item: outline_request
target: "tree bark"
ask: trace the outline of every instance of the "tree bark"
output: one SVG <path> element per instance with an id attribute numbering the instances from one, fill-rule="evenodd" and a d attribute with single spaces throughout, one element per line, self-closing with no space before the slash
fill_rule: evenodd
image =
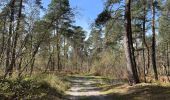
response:
<path id="1" fill-rule="evenodd" d="M 30 76 L 32 76 L 32 74 L 34 70 L 35 57 L 34 57 L 31 63 L 31 64 Z"/>
<path id="2" fill-rule="evenodd" d="M 124 42 L 125 51 L 127 63 L 127 69 L 129 81 L 131 85 L 134 84 L 140 83 L 139 82 L 139 78 L 137 72 L 136 66 L 136 62 L 134 56 L 134 51 L 132 38 L 132 34 L 131 19 L 131 0 L 126 0 L 125 13 L 125 21 L 126 19 L 125 25 L 126 33 L 125 31 Z"/>
<path id="3" fill-rule="evenodd" d="M 158 76 L 156 62 L 156 39 L 155 26 L 155 9 L 154 0 L 151 0 L 152 8 L 152 64 L 154 72 L 155 78 L 155 80 L 158 80 Z"/>
<path id="4" fill-rule="evenodd" d="M 170 65 L 169 58 L 169 43 L 167 43 L 167 55 L 166 53 L 167 57 L 167 72 L 168 70 L 167 74 L 169 75 L 169 69 Z"/>
<path id="5" fill-rule="evenodd" d="M 16 29 L 14 33 L 15 33 L 15 35 L 13 39 L 13 47 L 12 54 L 12 58 L 11 62 L 10 67 L 11 70 L 9 74 L 12 75 L 12 72 L 14 71 L 12 71 L 16 64 L 15 65 L 16 59 L 16 48 L 19 35 L 20 22 L 21 20 L 22 8 L 23 0 L 20 0 L 20 4 L 19 8 L 18 19 Z"/>
<path id="6" fill-rule="evenodd" d="M 56 35 L 57 33 L 57 63 L 58 71 L 61 71 L 62 69 L 60 62 L 60 35 L 58 31 L 57 31 Z"/>
<path id="7" fill-rule="evenodd" d="M 3 59 L 6 47 L 5 42 L 5 38 L 6 26 L 7 28 L 6 23 L 7 19 L 6 16 L 3 23 L 3 27 L 2 38 L 2 45 L 0 55 L 0 66 L 2 63 Z"/>
<path id="8" fill-rule="evenodd" d="M 10 10 L 10 18 L 9 31 L 7 42 L 6 55 L 6 66 L 4 78 L 6 78 L 9 73 L 10 70 L 11 72 L 10 63 L 10 58 L 11 44 L 11 37 L 13 32 L 13 28 L 14 14 L 14 6 L 16 1 L 15 0 L 11 0 L 9 4 Z"/>
<path id="9" fill-rule="evenodd" d="M 146 24 L 146 1 L 145 0 L 143 1 L 144 3 L 143 3 L 143 6 L 144 7 L 143 10 L 144 12 L 143 13 L 144 15 L 143 15 L 143 43 L 142 44 L 143 45 L 143 68 L 144 68 L 144 73 L 143 74 L 144 74 L 144 81 L 146 82 L 146 60 L 145 60 L 145 47 L 147 48 L 147 52 L 149 52 L 148 46 L 145 39 L 145 35 L 146 33 L 145 32 L 146 31 L 146 27 L 145 24 Z M 149 68 L 149 61 L 148 61 L 148 68 Z M 144 47 L 144 46 L 146 46 Z M 149 57 L 149 56 L 148 56 Z M 149 59 L 149 58 L 148 59 Z"/>
<path id="10" fill-rule="evenodd" d="M 143 43 L 145 46 L 147 50 L 147 70 L 145 65 L 146 72 L 145 73 L 146 75 L 148 72 L 149 67 L 150 69 L 150 52 L 149 47 L 146 41 L 146 24 L 145 26 L 146 22 L 146 1 L 144 0 L 144 4 L 143 2 L 144 7 L 143 12 L 144 10 L 143 23 Z"/>

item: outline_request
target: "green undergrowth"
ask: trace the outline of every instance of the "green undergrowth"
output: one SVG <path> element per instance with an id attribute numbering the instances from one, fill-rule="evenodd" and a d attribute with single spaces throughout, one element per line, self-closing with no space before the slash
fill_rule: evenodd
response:
<path id="1" fill-rule="evenodd" d="M 50 99 L 55 99 L 60 100 L 58 99 L 62 98 L 62 94 L 63 94 L 65 90 L 69 88 L 69 83 L 65 81 L 65 77 L 59 77 L 55 75 L 49 74 L 42 74 L 38 75 L 35 75 L 31 77 L 13 78 L 0 80 L 0 100 L 9 99 L 34 99 L 39 100 L 39 99 L 43 100 Z"/>

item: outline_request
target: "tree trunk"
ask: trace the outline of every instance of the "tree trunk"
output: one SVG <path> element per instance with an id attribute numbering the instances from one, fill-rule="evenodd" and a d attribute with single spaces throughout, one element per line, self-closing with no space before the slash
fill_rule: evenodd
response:
<path id="1" fill-rule="evenodd" d="M 144 1 L 143 5 L 144 7 L 143 12 L 144 10 L 143 14 L 144 12 L 143 19 L 143 44 L 142 42 L 143 48 L 143 64 L 144 74 L 143 72 L 144 76 L 144 80 L 146 83 L 146 66 L 145 53 L 145 47 L 146 47 L 147 48 L 147 52 L 149 52 L 148 49 L 147 43 L 146 42 L 145 37 L 146 25 L 145 27 L 146 21 L 146 1 L 144 0 L 143 3 Z M 144 48 L 144 44 L 145 46 Z M 149 62 L 148 61 L 148 63 L 149 63 Z M 149 67 L 149 66 L 148 65 L 148 67 Z"/>
<path id="2" fill-rule="evenodd" d="M 33 70 L 34 72 L 34 67 L 35 57 L 34 57 L 31 63 L 31 64 L 30 76 L 32 76 Z"/>
<path id="3" fill-rule="evenodd" d="M 28 66 L 30 63 L 32 67 L 33 66 L 36 54 L 37 54 L 39 48 L 42 41 L 40 41 L 36 44 L 38 45 L 36 46 L 34 51 L 33 52 L 32 56 L 30 60 L 24 67 L 20 72 L 18 75 L 20 78 L 23 72 Z"/>
<path id="4" fill-rule="evenodd" d="M 158 80 L 157 68 L 156 63 L 156 39 L 155 26 L 155 9 L 154 0 L 152 0 L 152 64 L 154 72 L 155 78 L 155 80 Z"/>
<path id="5" fill-rule="evenodd" d="M 44 72 L 45 74 L 49 68 L 51 68 L 52 64 L 52 54 L 54 53 L 50 53 L 49 56 L 49 58 Z M 51 70 L 51 69 L 50 69 L 50 70 Z"/>
<path id="6" fill-rule="evenodd" d="M 56 34 L 57 34 L 57 63 L 58 71 L 61 71 L 62 70 L 60 62 L 60 34 L 58 30 Z"/>
<path id="7" fill-rule="evenodd" d="M 166 53 L 167 57 L 167 72 L 168 70 L 167 74 L 169 75 L 169 69 L 170 65 L 169 58 L 169 43 L 167 43 L 167 55 Z"/>
<path id="8" fill-rule="evenodd" d="M 6 66 L 4 78 L 6 78 L 6 76 L 10 73 L 8 72 L 12 70 L 11 69 L 9 65 L 10 65 L 10 58 L 11 44 L 11 39 L 13 28 L 14 14 L 14 10 L 15 0 L 11 0 L 9 4 L 10 10 L 11 11 L 10 14 L 10 19 L 9 32 L 7 42 L 7 46 L 6 50 L 7 48 L 6 53 Z"/>
<path id="9" fill-rule="evenodd" d="M 0 55 L 0 66 L 2 63 L 3 59 L 6 46 L 5 43 L 5 38 L 6 24 L 6 20 L 7 22 L 6 18 L 6 16 L 3 23 L 3 27 L 2 38 L 2 45 Z"/>
<path id="10" fill-rule="evenodd" d="M 136 58 L 136 65 L 137 69 L 136 67 L 139 77 L 141 76 L 141 73 L 140 66 L 137 67 L 138 64 L 139 66 L 140 62 L 139 60 L 140 56 L 140 51 L 138 51 L 138 45 L 137 41 L 138 43 L 137 38 L 137 33 L 135 33 L 135 38 L 136 48 L 135 46 L 136 52 L 136 57 L 134 57 L 134 61 Z M 131 40 L 132 44 L 134 43 L 132 42 Z M 133 49 L 133 44 L 132 47 Z"/>
<path id="11" fill-rule="evenodd" d="M 21 18 L 22 8 L 23 0 L 20 0 L 20 5 L 19 9 L 18 18 L 16 29 L 14 33 L 15 33 L 15 35 L 13 41 L 13 47 L 12 54 L 12 58 L 11 62 L 10 67 L 11 70 L 9 74 L 12 75 L 12 72 L 14 71 L 12 71 L 14 67 L 16 64 L 15 65 L 16 59 L 15 55 L 16 57 L 16 48 L 19 35 L 19 31 Z"/>
<path id="12" fill-rule="evenodd" d="M 20 74 L 22 64 L 23 58 L 21 56 L 18 67 L 18 71 Z"/>
<path id="13" fill-rule="evenodd" d="M 125 17 L 126 23 L 125 21 L 125 26 L 126 30 L 124 38 L 124 44 L 126 57 L 127 63 L 127 69 L 129 81 L 131 85 L 134 84 L 140 83 L 139 82 L 139 78 L 137 73 L 136 64 L 134 56 L 134 51 L 132 37 L 131 21 L 131 0 L 126 0 Z"/>

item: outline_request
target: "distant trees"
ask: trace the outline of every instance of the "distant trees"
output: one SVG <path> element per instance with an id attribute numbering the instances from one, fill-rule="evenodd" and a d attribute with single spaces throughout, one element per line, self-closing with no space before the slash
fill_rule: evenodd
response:
<path id="1" fill-rule="evenodd" d="M 159 31 L 160 35 L 159 33 L 160 38 L 160 42 L 159 46 L 161 49 L 160 51 L 162 52 L 162 56 L 165 56 L 162 58 L 162 62 L 165 67 L 165 71 L 167 75 L 169 75 L 170 67 L 170 59 L 169 61 L 170 57 L 169 59 L 170 50 L 169 52 L 170 42 L 169 27 L 170 20 L 169 17 L 169 12 L 170 2 L 168 1 L 164 4 L 162 4 L 162 8 L 161 6 L 162 10 L 161 15 L 159 19 Z"/>
<path id="2" fill-rule="evenodd" d="M 22 76 L 23 74 L 27 74 L 32 75 L 36 71 L 41 71 L 39 69 L 46 72 L 50 70 L 51 71 L 56 71 L 54 70 L 62 71 L 64 68 L 67 69 L 66 66 L 67 64 L 68 70 L 71 65 L 72 60 L 71 56 L 77 55 L 76 63 L 83 62 L 82 53 L 84 49 L 84 45 L 85 33 L 81 27 L 74 26 L 73 24 L 74 18 L 73 20 L 74 14 L 72 8 L 71 9 L 68 0 L 52 0 L 48 8 L 46 15 L 41 19 L 39 15 L 40 13 L 40 9 L 45 9 L 41 5 L 41 0 L 27 0 L 29 1 L 22 0 L 16 1 L 18 0 L 11 0 L 9 1 L 3 1 L 4 5 L 1 5 L 2 11 L 1 9 L 0 15 L 1 19 L 0 20 L 0 29 L 1 33 L 0 34 L 3 37 L 0 37 L 0 45 L 1 49 L 0 51 L 1 65 L 5 71 L 4 78 L 8 76 L 12 76 L 12 72 L 17 72 L 18 76 Z M 73 54 L 70 53 L 70 49 Z M 77 65 L 77 67 L 81 65 Z M 36 65 L 36 67 L 33 66 Z"/>
<path id="3" fill-rule="evenodd" d="M 170 2 L 167 0 L 162 1 L 152 0 L 149 3 L 145 0 L 124 0 L 126 1 L 118 0 L 106 0 L 104 10 L 98 16 L 91 26 L 91 30 L 89 36 L 86 37 L 86 31 L 80 26 L 74 25 L 74 9 L 70 7 L 69 0 L 51 0 L 51 1 L 43 17 L 40 12 L 45 10 L 41 4 L 42 0 L 3 0 L 0 4 L 0 66 L 4 73 L 3 74 L 4 78 L 11 77 L 13 73 L 16 73 L 19 77 L 26 74 L 31 75 L 35 72 L 61 72 L 65 71 L 76 72 L 85 72 L 92 73 L 96 75 L 103 75 L 112 77 L 125 79 L 128 78 L 130 84 L 136 84 L 143 81 L 148 82 L 147 78 L 155 76 L 155 80 L 158 80 L 158 76 L 162 76 L 166 75 L 168 79 L 170 68 L 169 53 L 170 47 L 169 23 L 170 25 L 169 12 Z M 153 69 L 149 67 L 153 65 Z"/>
<path id="4" fill-rule="evenodd" d="M 122 33 L 126 33 L 124 37 L 125 39 L 126 37 L 126 42 L 124 42 L 125 46 L 124 46 L 127 62 L 127 70 L 130 82 L 131 83 L 138 83 L 140 79 L 142 81 L 147 81 L 147 77 L 152 76 L 152 70 L 155 77 L 155 80 L 158 80 L 158 74 L 163 72 L 160 71 L 163 69 L 167 69 L 167 66 L 169 66 L 169 51 L 165 52 L 167 53 L 164 52 L 164 56 L 159 52 L 162 47 L 160 47 L 164 44 L 167 45 L 166 50 L 169 50 L 169 46 L 165 43 L 161 44 L 162 39 L 160 39 L 163 34 L 166 34 L 165 36 L 169 39 L 168 35 L 166 33 L 167 30 L 168 32 L 168 26 L 164 21 L 168 22 L 168 18 L 164 18 L 169 14 L 164 12 L 168 12 L 168 1 L 165 0 L 164 2 L 160 1 L 153 0 L 150 2 L 146 2 L 146 0 L 136 1 L 127 0 L 123 3 L 119 0 L 113 1 L 115 0 L 107 0 L 105 3 L 105 8 L 103 12 L 101 12 L 96 20 L 96 25 L 102 27 L 102 29 L 106 30 L 104 33 L 104 38 L 108 41 L 107 36 L 111 37 L 113 33 L 117 35 L 117 39 L 113 38 L 110 40 L 113 40 L 115 44 L 110 44 L 109 47 L 114 47 L 119 44 L 122 44 L 123 39 L 122 34 Z M 164 58 L 166 62 L 166 66 L 165 66 L 165 62 L 163 65 L 164 67 L 160 67 L 162 66 L 162 58 Z M 153 69 L 153 71 L 150 67 L 152 63 Z M 159 18 L 160 20 L 159 25 L 157 21 Z M 165 23 L 167 27 L 166 27 L 162 24 Z M 159 31 L 159 33 L 157 33 L 157 28 Z M 115 27 L 114 24 L 118 24 Z M 152 32 L 152 37 L 150 33 L 150 32 Z M 123 8 L 125 5 L 125 9 Z M 162 27 L 160 26 L 164 26 L 164 28 Z M 168 70 L 166 70 L 167 74 Z M 150 17 L 148 16 L 153 15 Z M 105 42 L 106 43 L 108 44 L 108 42 Z M 121 49 L 118 50 L 121 51 Z M 165 56 L 166 53 L 167 56 Z M 161 18 L 160 16 L 161 13 Z M 123 52 L 118 52 L 121 53 Z"/>
<path id="5" fill-rule="evenodd" d="M 91 62 L 96 60 L 97 58 L 98 60 L 99 54 L 100 52 L 101 54 L 103 47 L 102 49 L 103 44 L 103 40 L 101 36 L 102 36 L 102 30 L 100 28 L 92 27 L 89 37 L 87 41 L 89 41 L 87 42 L 91 44 L 89 45 L 90 53 L 89 51 L 90 55 Z"/>
<path id="6" fill-rule="evenodd" d="M 14 67 L 16 64 L 16 56 L 17 44 L 19 36 L 20 34 L 18 33 L 22 31 L 20 31 L 20 26 L 22 18 L 22 12 L 23 0 L 18 1 L 14 0 L 12 0 L 8 3 L 7 4 L 6 10 L 5 8 L 4 11 L 1 12 L 9 12 L 10 16 L 9 14 L 9 28 L 7 40 L 6 56 L 6 69 L 4 77 L 8 76 L 7 75 L 11 76 L 13 72 Z M 15 22 L 15 18 L 17 22 L 16 25 L 16 27 L 14 22 L 14 20 Z M 18 10 L 17 7 L 14 6 L 18 6 Z M 18 3 L 19 5 L 16 4 Z M 15 17 L 16 16 L 18 17 Z"/>
<path id="7" fill-rule="evenodd" d="M 124 20 L 125 19 L 124 25 L 125 23 L 125 27 L 124 30 L 125 28 L 124 43 L 124 47 L 126 56 L 127 64 L 127 68 L 128 76 L 130 84 L 134 84 L 139 83 L 139 79 L 137 71 L 135 56 L 134 51 L 133 43 L 132 32 L 131 15 L 131 0 L 126 0 L 125 5 L 125 12 L 124 10 L 125 14 Z M 102 16 L 105 11 L 103 12 L 99 15 L 97 20 L 96 21 L 97 26 L 98 24 L 102 24 L 103 26 L 103 24 L 109 22 L 107 21 L 113 18 L 109 17 L 111 18 L 105 18 L 105 16 Z M 121 9 L 117 8 L 117 10 L 115 10 L 115 14 L 116 18 L 114 16 L 113 19 L 116 20 L 122 19 L 122 17 L 120 13 L 121 11 L 122 13 Z M 116 2 L 108 0 L 107 3 L 108 3 L 108 7 L 106 4 L 106 6 L 108 10 L 110 5 L 111 7 L 110 11 L 111 9 L 112 11 L 112 6 L 115 4 L 119 3 L 119 1 L 114 1 Z M 114 26 L 110 27 L 110 30 L 112 27 Z M 107 20 L 104 20 L 105 19 Z"/>

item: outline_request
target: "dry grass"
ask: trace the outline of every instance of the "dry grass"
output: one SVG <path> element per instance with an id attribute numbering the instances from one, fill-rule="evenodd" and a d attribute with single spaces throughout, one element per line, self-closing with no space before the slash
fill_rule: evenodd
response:
<path id="1" fill-rule="evenodd" d="M 151 84 L 142 83 L 134 86 L 130 86 L 126 84 L 122 85 L 112 85 L 104 87 L 103 90 L 102 95 L 109 99 L 114 100 L 126 100 L 124 99 L 129 100 L 169 100 L 170 96 L 170 85 L 169 83 L 167 84 L 164 83 L 164 84 L 159 83 Z"/>
<path id="2" fill-rule="evenodd" d="M 7 79 L 3 80 L 0 80 L 0 99 L 2 100 L 11 99 L 9 100 L 18 99 L 31 99 L 46 100 L 50 99 L 55 100 L 60 100 L 61 97 L 62 99 L 62 95 L 64 92 L 69 86 L 69 85 L 65 80 L 64 82 L 64 77 L 61 78 L 53 74 L 40 74 L 30 77 L 16 78 Z"/>

